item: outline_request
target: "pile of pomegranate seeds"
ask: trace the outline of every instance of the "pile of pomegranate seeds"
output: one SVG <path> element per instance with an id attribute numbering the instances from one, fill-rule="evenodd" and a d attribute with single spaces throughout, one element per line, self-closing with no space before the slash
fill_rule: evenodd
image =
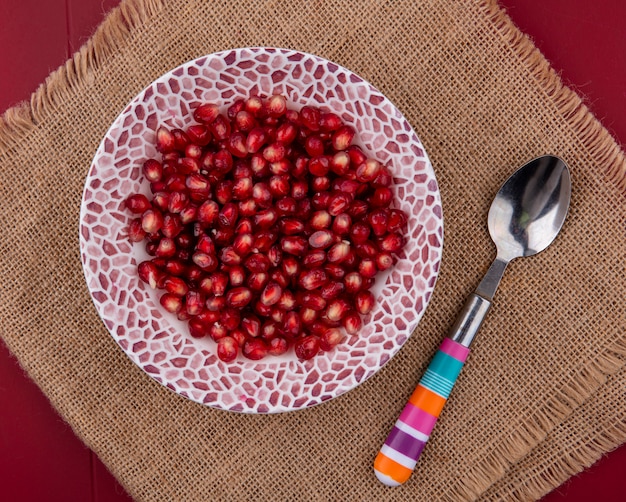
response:
<path id="1" fill-rule="evenodd" d="M 155 141 L 162 160 L 150 159 L 143 164 L 144 178 L 150 182 L 151 198 L 136 193 L 126 199 L 126 208 L 136 215 L 127 228 L 131 242 L 146 241 L 146 250 L 153 258 L 138 265 L 138 276 L 152 287 L 163 291 L 159 302 L 169 312 L 188 322 L 191 337 L 209 337 L 217 342 L 217 357 L 227 362 L 234 360 L 240 350 L 245 358 L 259 360 L 268 354 L 281 355 L 293 346 L 298 359 L 309 359 L 336 346 L 346 334 L 356 334 L 376 301 L 370 291 L 377 273 L 394 265 L 394 255 L 403 248 L 407 215 L 392 207 L 391 171 L 353 144 L 355 130 L 334 113 L 305 105 L 299 112 L 288 108 L 284 96 L 274 95 L 266 99 L 255 96 L 233 102 L 223 114 L 217 104 L 202 104 L 193 111 L 196 122 L 185 130 L 158 128 Z"/>

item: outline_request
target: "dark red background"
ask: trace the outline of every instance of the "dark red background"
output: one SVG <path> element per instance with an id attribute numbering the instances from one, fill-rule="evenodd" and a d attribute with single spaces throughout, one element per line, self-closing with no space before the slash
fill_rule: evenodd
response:
<path id="1" fill-rule="evenodd" d="M 52 408 L 43 394 L 24 374 L 4 345 L 0 342 L 0 499 L 13 501 L 120 502 L 131 500 L 92 452 L 82 444 Z M 567 83 L 583 95 L 594 113 L 622 144 L 626 144 L 626 3 L 621 0 L 594 2 L 583 0 L 502 0 L 512 18 L 525 33 L 529 34 Z M 120 0 L 3 0 L 0 5 L 0 112 L 28 97 L 53 69 L 59 66 L 88 39 L 107 11 L 118 4 Z M 626 492 L 626 445 L 616 450 L 544 498 L 545 502 L 602 500 L 607 501 L 622 501 Z"/>

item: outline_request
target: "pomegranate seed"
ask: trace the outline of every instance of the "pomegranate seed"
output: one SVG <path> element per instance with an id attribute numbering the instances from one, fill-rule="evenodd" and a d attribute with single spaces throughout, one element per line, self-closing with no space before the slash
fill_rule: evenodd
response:
<path id="1" fill-rule="evenodd" d="M 300 334 L 302 326 L 302 322 L 299 315 L 296 311 L 289 311 L 284 315 L 284 319 L 281 328 L 281 332 L 285 335 L 291 338 L 295 338 Z"/>
<path id="2" fill-rule="evenodd" d="M 270 341 L 279 334 L 279 323 L 273 320 L 268 320 L 262 324 L 260 337 L 268 341 Z"/>
<path id="3" fill-rule="evenodd" d="M 259 252 L 263 253 L 267 253 L 274 244 L 278 238 L 278 234 L 276 232 L 268 230 L 264 230 L 257 233 L 254 237 L 254 249 Z"/>
<path id="4" fill-rule="evenodd" d="M 342 151 L 347 149 L 351 144 L 353 140 L 355 135 L 355 131 L 353 127 L 346 125 L 342 125 L 333 135 L 331 141 L 333 148 L 337 151 Z"/>
<path id="5" fill-rule="evenodd" d="M 393 193 L 390 188 L 386 187 L 380 187 L 375 189 L 374 193 L 370 199 L 370 204 L 375 207 L 388 207 L 393 199 Z"/>
<path id="6" fill-rule="evenodd" d="M 332 230 L 336 235 L 343 236 L 348 234 L 352 226 L 352 220 L 349 214 L 345 213 L 341 213 L 334 218 L 332 225 Z"/>
<path id="7" fill-rule="evenodd" d="M 262 290 L 269 281 L 269 274 L 262 272 L 253 272 L 248 276 L 247 285 L 250 289 L 257 292 Z"/>
<path id="8" fill-rule="evenodd" d="M 150 202 L 146 196 L 142 194 L 133 194 L 128 197 L 125 201 L 125 207 L 133 213 L 139 214 L 143 213 L 152 207 Z"/>
<path id="9" fill-rule="evenodd" d="M 345 329 L 348 334 L 353 335 L 359 332 L 362 326 L 362 321 L 360 315 L 356 312 L 352 311 L 347 313 L 343 319 L 342 323 Z"/>
<path id="10" fill-rule="evenodd" d="M 228 272 L 230 286 L 239 286 L 243 285 L 245 281 L 246 275 L 244 268 L 238 265 L 233 266 L 229 267 Z"/>
<path id="11" fill-rule="evenodd" d="M 227 329 L 219 322 L 214 322 L 209 328 L 209 335 L 213 341 L 218 342 L 222 339 L 226 337 L 228 333 Z"/>
<path id="12" fill-rule="evenodd" d="M 175 149 L 181 152 L 185 150 L 190 143 L 190 139 L 186 133 L 186 132 L 181 129 L 175 128 L 177 129 L 172 129 L 171 133 L 174 137 L 175 145 Z"/>
<path id="13" fill-rule="evenodd" d="M 232 307 L 240 308 L 245 306 L 251 301 L 252 297 L 252 293 L 247 287 L 239 286 L 241 287 L 236 287 L 229 290 L 226 296 L 226 300 L 228 305 Z"/>
<path id="14" fill-rule="evenodd" d="M 218 313 L 226 307 L 226 298 L 223 296 L 211 296 L 206 299 L 205 305 L 208 310 L 212 312 L 218 312 Z"/>
<path id="15" fill-rule="evenodd" d="M 260 127 L 255 127 L 250 130 L 246 139 L 246 148 L 248 153 L 255 153 L 259 151 L 265 144 L 268 138 L 266 133 L 264 129 Z"/>
<path id="16" fill-rule="evenodd" d="M 341 241 L 331 247 L 327 254 L 327 258 L 328 262 L 338 264 L 346 260 L 350 251 L 350 244 L 345 241 Z"/>
<path id="17" fill-rule="evenodd" d="M 330 246 L 334 241 L 334 235 L 330 231 L 326 230 L 320 230 L 313 233 L 309 238 L 309 245 L 313 248 L 324 249 Z"/>
<path id="18" fill-rule="evenodd" d="M 311 135 L 306 138 L 304 143 L 304 147 L 306 151 L 310 157 L 318 157 L 324 155 L 324 143 L 320 136 L 316 135 Z"/>
<path id="19" fill-rule="evenodd" d="M 238 255 L 232 246 L 228 246 L 221 249 L 219 254 L 219 258 L 222 263 L 226 265 L 239 265 L 241 262 L 241 256 Z"/>
<path id="20" fill-rule="evenodd" d="M 360 244 L 366 242 L 368 239 L 371 231 L 369 226 L 362 222 L 357 222 L 352 225 L 350 232 L 350 237 L 353 243 Z"/>
<path id="21" fill-rule="evenodd" d="M 378 271 L 376 264 L 374 260 L 370 258 L 364 258 L 359 264 L 358 268 L 358 272 L 365 278 L 373 278 Z"/>
<path id="22" fill-rule="evenodd" d="M 255 338 L 260 336 L 261 323 L 258 317 L 252 314 L 246 314 L 242 316 L 240 325 L 242 329 L 246 332 L 249 337 Z"/>
<path id="23" fill-rule="evenodd" d="M 239 256 L 244 257 L 248 255 L 252 251 L 253 239 L 252 235 L 249 233 L 241 233 L 236 236 L 233 242 L 233 249 Z"/>
<path id="24" fill-rule="evenodd" d="M 239 327 L 241 319 L 240 309 L 236 308 L 225 308 L 220 311 L 220 323 L 227 329 L 225 330 L 231 331 Z"/>
<path id="25" fill-rule="evenodd" d="M 295 352 L 297 357 L 302 360 L 307 360 L 312 358 L 319 352 L 320 348 L 320 338 L 314 335 L 307 335 L 296 340 L 295 345 Z"/>
<path id="26" fill-rule="evenodd" d="M 349 293 L 355 293 L 361 290 L 363 286 L 363 277 L 358 272 L 354 271 L 347 274 L 344 279 L 345 290 Z"/>
<path id="27" fill-rule="evenodd" d="M 285 122 L 279 126 L 276 132 L 276 140 L 283 144 L 287 145 L 291 143 L 296 139 L 297 135 L 297 128 L 294 124 L 289 122 Z"/>
<path id="28" fill-rule="evenodd" d="M 198 222 L 199 222 L 205 226 L 209 226 L 213 224 L 217 219 L 219 214 L 219 206 L 215 201 L 211 200 L 207 200 L 198 208 L 196 217 Z"/>
<path id="29" fill-rule="evenodd" d="M 188 325 L 190 335 L 194 338 L 203 338 L 209 334 L 209 325 L 205 323 L 201 320 L 197 318 L 191 318 Z"/>
<path id="30" fill-rule="evenodd" d="M 401 230 L 405 226 L 407 222 L 407 217 L 405 213 L 401 210 L 397 209 L 389 209 L 388 226 L 388 230 L 391 232 L 397 232 Z"/>
<path id="31" fill-rule="evenodd" d="M 161 163 L 154 159 L 149 159 L 144 162 L 142 169 L 143 174 L 146 179 L 150 182 L 156 182 L 162 180 L 163 171 L 163 167 Z"/>
<path id="32" fill-rule="evenodd" d="M 340 299 L 335 299 L 330 302 L 326 310 L 326 317 L 332 321 L 340 321 L 346 314 L 350 310 L 350 306 L 346 300 Z"/>
<path id="33" fill-rule="evenodd" d="M 285 235 L 296 235 L 301 233 L 304 231 L 305 227 L 304 223 L 300 220 L 295 218 L 284 218 L 280 220 L 279 225 L 280 231 Z"/>
<path id="34" fill-rule="evenodd" d="M 198 213 L 198 208 L 193 205 L 187 205 L 180 211 L 179 216 L 181 223 L 184 225 L 194 222 Z"/>
<path id="35" fill-rule="evenodd" d="M 252 198 L 247 200 L 238 202 L 238 211 L 239 215 L 243 217 L 252 216 L 256 213 L 257 209 L 257 205 Z"/>
<path id="36" fill-rule="evenodd" d="M 383 271 L 389 269 L 393 265 L 394 261 L 393 256 L 388 252 L 381 252 L 375 257 L 376 265 L 379 271 Z"/>
<path id="37" fill-rule="evenodd" d="M 307 326 L 311 325 L 317 320 L 318 316 L 318 311 L 314 309 L 308 307 L 300 308 L 299 315 L 301 323 Z"/>
<path id="38" fill-rule="evenodd" d="M 263 359 L 267 355 L 268 349 L 265 343 L 262 339 L 248 339 L 244 344 L 242 350 L 243 356 L 251 360 L 258 360 Z"/>
<path id="39" fill-rule="evenodd" d="M 281 216 L 292 215 L 296 213 L 297 209 L 297 204 L 295 200 L 291 197 L 287 196 L 288 197 L 283 197 L 277 200 L 275 204 L 276 209 L 280 217 Z"/>
<path id="40" fill-rule="evenodd" d="M 336 216 L 346 211 L 350 205 L 352 201 L 351 197 L 345 193 L 336 191 L 331 194 L 329 198 L 328 205 L 328 211 L 331 216 Z"/>
<path id="41" fill-rule="evenodd" d="M 246 176 L 238 179 L 234 184 L 232 190 L 233 199 L 242 201 L 250 198 L 253 194 L 253 182 L 251 177 Z"/>
<path id="42" fill-rule="evenodd" d="M 280 308 L 285 311 L 289 311 L 294 309 L 296 304 L 296 300 L 295 296 L 292 291 L 288 289 L 284 289 L 279 300 L 276 305 Z"/>
<path id="43" fill-rule="evenodd" d="M 287 104 L 285 98 L 281 95 L 277 94 L 269 97 L 266 102 L 266 109 L 268 114 L 273 117 L 277 117 L 281 116 L 285 114 L 287 109 Z"/>
<path id="44" fill-rule="evenodd" d="M 215 254 L 215 245 L 213 241 L 210 236 L 206 234 L 201 234 L 196 243 L 195 247 L 198 251 L 209 254 Z"/>
<path id="45" fill-rule="evenodd" d="M 255 253 L 248 256 L 245 260 L 244 265 L 249 271 L 254 273 L 259 272 L 267 272 L 270 265 L 269 258 L 259 253 Z"/>
<path id="46" fill-rule="evenodd" d="M 236 131 L 231 134 L 226 141 L 226 147 L 231 154 L 236 157 L 241 158 L 245 158 L 248 154 L 247 141 L 247 137 L 241 132 Z"/>
<path id="47" fill-rule="evenodd" d="M 293 255 L 300 256 L 304 254 L 308 247 L 307 240 L 302 237 L 298 236 L 287 236 L 280 240 L 281 249 L 285 252 Z"/>
<path id="48" fill-rule="evenodd" d="M 359 314 L 366 315 L 372 310 L 375 300 L 373 294 L 369 291 L 362 291 L 357 293 L 355 299 L 355 306 Z"/>
<path id="49" fill-rule="evenodd" d="M 320 337 L 320 348 L 324 351 L 330 351 L 340 343 L 343 339 L 344 335 L 340 329 L 336 328 L 329 328 L 324 331 Z"/>
<path id="50" fill-rule="evenodd" d="M 331 159 L 329 165 L 330 169 L 336 174 L 340 176 L 344 176 L 349 171 L 350 167 L 350 157 L 348 153 L 344 151 L 341 151 L 336 153 Z"/>
<path id="51" fill-rule="evenodd" d="M 207 104 L 202 104 L 195 109 L 193 115 L 195 120 L 202 123 L 209 124 L 215 120 L 219 114 L 219 108 L 216 104 L 206 103 Z"/>
<path id="52" fill-rule="evenodd" d="M 330 188 L 331 184 L 330 178 L 326 176 L 316 176 L 311 182 L 311 189 L 316 192 L 326 191 Z"/>
<path id="53" fill-rule="evenodd" d="M 217 341 L 217 354 L 220 360 L 227 362 L 231 362 L 235 360 L 238 354 L 239 348 L 237 341 L 233 337 L 229 336 L 225 336 Z"/>
<path id="54" fill-rule="evenodd" d="M 175 139 L 173 134 L 169 130 L 164 127 L 159 127 L 156 132 L 156 149 L 161 153 L 165 153 L 172 152 L 175 148 Z"/>
<path id="55" fill-rule="evenodd" d="M 272 204 L 272 195 L 267 184 L 263 182 L 259 182 L 254 185 L 252 191 L 252 197 L 258 206 L 262 208 L 270 208 Z"/>
<path id="56" fill-rule="evenodd" d="M 326 271 L 330 278 L 338 280 L 343 278 L 346 274 L 346 270 L 338 263 L 326 263 L 323 268 Z"/>
<path id="57" fill-rule="evenodd" d="M 194 124 L 189 127 L 186 132 L 192 144 L 187 146 L 185 153 L 188 156 L 192 156 L 198 159 L 200 159 L 202 155 L 202 151 L 201 147 L 208 145 L 212 138 L 210 131 L 206 126 L 199 124 Z M 194 155 L 189 155 L 192 151 Z M 191 150 L 190 147 L 194 147 Z"/>
<path id="58" fill-rule="evenodd" d="M 404 245 L 404 238 L 400 234 L 396 233 L 389 233 L 380 240 L 379 244 L 381 251 L 391 252 L 394 253 L 400 251 Z"/>
<path id="59" fill-rule="evenodd" d="M 322 298 L 326 300 L 330 300 L 336 298 L 340 295 L 343 294 L 346 289 L 344 284 L 341 282 L 335 281 L 331 281 L 321 287 L 320 292 Z"/>
<path id="60" fill-rule="evenodd" d="M 233 120 L 240 111 L 244 110 L 245 104 L 245 100 L 243 99 L 236 99 L 227 109 L 227 114 L 226 114 L 229 119 Z"/>
<path id="61" fill-rule="evenodd" d="M 295 277 L 299 274 L 300 270 L 300 266 L 298 260 L 292 257 L 285 257 L 282 262 L 281 267 L 284 273 L 289 277 Z"/>
<path id="62" fill-rule="evenodd" d="M 274 142 L 264 148 L 262 154 L 264 159 L 269 162 L 273 163 L 281 161 L 285 156 L 286 152 L 286 148 L 283 144 L 278 142 Z"/>
<path id="63" fill-rule="evenodd" d="M 318 210 L 327 209 L 328 207 L 331 194 L 327 190 L 322 192 L 318 192 L 313 195 L 311 202 L 313 208 Z"/>
<path id="64" fill-rule="evenodd" d="M 363 163 L 357 167 L 356 172 L 356 179 L 362 182 L 369 182 L 375 179 L 381 167 L 380 163 L 374 159 L 369 158 Z"/>
<path id="65" fill-rule="evenodd" d="M 276 304 L 280 300 L 282 293 L 282 288 L 278 283 L 274 282 L 269 282 L 261 294 L 260 300 L 263 304 L 268 306 Z"/>
<path id="66" fill-rule="evenodd" d="M 321 114 L 320 110 L 314 107 L 310 106 L 305 106 L 300 110 L 300 115 L 301 121 L 304 126 L 312 131 L 318 131 L 320 127 L 319 121 L 320 123 Z"/>
<path id="67" fill-rule="evenodd" d="M 318 311 L 323 310 L 326 305 L 326 300 L 319 294 L 312 292 L 305 292 L 301 297 L 301 304 L 305 307 Z"/>
<path id="68" fill-rule="evenodd" d="M 388 221 L 388 213 L 382 209 L 378 209 L 369 214 L 367 218 L 373 231 L 375 235 L 379 237 L 387 233 Z"/>
<path id="69" fill-rule="evenodd" d="M 289 347 L 287 340 L 284 337 L 276 336 L 269 341 L 268 348 L 268 353 L 275 356 L 279 356 L 286 353 Z"/>
<path id="70" fill-rule="evenodd" d="M 160 303 L 168 312 L 173 313 L 177 313 L 181 311 L 183 305 L 181 297 L 174 295 L 170 293 L 165 293 L 159 298 Z"/>
<path id="71" fill-rule="evenodd" d="M 326 252 L 321 249 L 311 251 L 307 252 L 304 257 L 302 262 L 305 268 L 316 268 L 320 267 L 325 263 L 326 259 Z"/>
<path id="72" fill-rule="evenodd" d="M 212 134 L 215 139 L 219 141 L 227 140 L 231 132 L 231 128 L 230 123 L 224 115 L 218 114 L 216 118 L 210 123 L 209 127 Z"/>
<path id="73" fill-rule="evenodd" d="M 291 195 L 295 200 L 299 200 L 303 199 L 307 196 L 308 192 L 308 183 L 305 181 L 295 181 L 292 185 L 291 191 Z"/>
<path id="74" fill-rule="evenodd" d="M 186 265 L 182 262 L 175 259 L 171 260 L 168 260 L 165 266 L 165 271 L 169 274 L 175 276 L 182 276 L 188 271 Z"/>
<path id="75" fill-rule="evenodd" d="M 160 274 L 155 264 L 150 261 L 143 261 L 138 266 L 138 274 L 141 280 L 149 284 L 152 289 L 156 289 Z"/>
<path id="76" fill-rule="evenodd" d="M 227 202 L 221 209 L 218 214 L 218 223 L 223 227 L 230 228 L 234 228 L 236 221 L 237 221 L 238 211 L 237 205 L 231 202 Z"/>
<path id="77" fill-rule="evenodd" d="M 275 224 L 278 219 L 277 211 L 273 208 L 269 208 L 264 210 L 260 211 L 255 215 L 254 220 L 255 225 L 260 229 L 266 230 L 270 228 Z"/>
<path id="78" fill-rule="evenodd" d="M 259 115 L 263 109 L 263 102 L 261 98 L 257 96 L 252 96 L 245 100 L 244 109 L 252 113 L 255 117 Z"/>
<path id="79" fill-rule="evenodd" d="M 148 234 L 143 230 L 142 225 L 142 221 L 139 217 L 130 222 L 128 229 L 128 237 L 131 242 L 139 242 L 143 240 Z"/>
<path id="80" fill-rule="evenodd" d="M 253 311 L 258 315 L 263 318 L 268 318 L 272 316 L 273 307 L 271 306 L 264 305 L 260 300 L 257 300 L 253 306 Z"/>
<path id="81" fill-rule="evenodd" d="M 170 238 L 165 237 L 160 240 L 157 248 L 155 254 L 156 256 L 161 257 L 167 258 L 172 257 L 176 254 L 176 248 L 174 240 Z"/>
<path id="82" fill-rule="evenodd" d="M 283 197 L 289 195 L 290 189 L 290 184 L 289 177 L 285 175 L 275 175 L 270 178 L 269 183 L 269 189 L 271 193 L 274 197 Z"/>
<path id="83" fill-rule="evenodd" d="M 282 252 L 279 246 L 275 245 L 270 248 L 267 253 L 267 256 L 270 262 L 271 266 L 275 267 L 279 266 L 282 260 Z"/>
<path id="84" fill-rule="evenodd" d="M 143 214 L 141 220 L 142 224 L 142 228 L 145 232 L 149 234 L 153 234 L 159 231 L 163 224 L 163 216 L 158 210 L 154 209 L 147 209 Z"/>
<path id="85" fill-rule="evenodd" d="M 343 124 L 341 118 L 336 114 L 331 112 L 327 112 L 321 114 L 318 121 L 320 130 L 327 132 L 335 131 L 340 128 Z"/>
<path id="86" fill-rule="evenodd" d="M 365 216 L 369 210 L 369 206 L 365 201 L 359 200 L 353 200 L 349 208 L 348 213 L 352 217 L 354 221 L 356 221 Z"/>
<path id="87" fill-rule="evenodd" d="M 320 268 L 316 268 L 303 272 L 300 274 L 298 282 L 300 286 L 309 291 L 319 288 L 328 282 L 328 278 L 324 270 Z"/>
<path id="88" fill-rule="evenodd" d="M 236 229 L 235 229 L 237 234 L 252 233 L 253 229 L 253 225 L 251 220 L 248 218 L 242 218 L 237 225 Z"/>
<path id="89" fill-rule="evenodd" d="M 324 210 L 318 210 L 313 213 L 310 220 L 309 225 L 314 229 L 318 230 L 322 230 L 330 227 L 331 225 L 332 219 L 328 211 Z"/>
<path id="90" fill-rule="evenodd" d="M 367 157 L 360 147 L 352 145 L 345 150 L 349 154 L 351 163 L 354 166 L 359 166 L 364 163 L 367 159 Z"/>
<path id="91" fill-rule="evenodd" d="M 225 292 L 228 281 L 227 275 L 220 272 L 216 272 L 211 276 L 213 293 L 216 296 L 222 296 Z"/>
<path id="92" fill-rule="evenodd" d="M 233 166 L 233 158 L 231 153 L 226 149 L 222 149 L 215 153 L 213 157 L 213 163 L 215 170 L 223 174 L 230 172 Z"/>
<path id="93" fill-rule="evenodd" d="M 192 255 L 192 261 L 199 267 L 203 270 L 207 271 L 211 271 L 215 270 L 218 266 L 218 262 L 216 257 L 212 255 L 205 253 L 197 252 Z"/>
<path id="94" fill-rule="evenodd" d="M 205 299 L 203 294 L 197 291 L 192 290 L 187 292 L 185 296 L 185 307 L 186 311 L 190 316 L 194 316 L 202 312 L 204 308 Z"/>

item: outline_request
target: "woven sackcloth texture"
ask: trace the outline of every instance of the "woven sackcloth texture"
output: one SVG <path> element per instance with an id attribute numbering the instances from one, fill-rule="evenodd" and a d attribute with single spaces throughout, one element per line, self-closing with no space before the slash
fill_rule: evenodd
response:
<path id="1" fill-rule="evenodd" d="M 626 439 L 624 386 L 626 355 L 626 235 L 626 160 L 617 144 L 493 0 L 450 2 L 446 0 L 305 2 L 275 0 L 226 2 L 127 0 L 113 11 L 87 44 L 43 84 L 29 102 L 6 112 L 0 124 L 0 278 L 0 336 L 77 435 L 99 456 L 135 499 L 147 501 L 236 500 L 497 500 L 538 498 Z M 156 77 L 190 59 L 228 48 L 262 45 L 294 48 L 330 59 L 361 75 L 391 99 L 417 131 L 434 165 L 443 201 L 446 238 L 438 283 L 426 314 L 406 345 L 380 372 L 353 391 L 323 405 L 302 411 L 266 416 L 227 413 L 193 403 L 156 384 L 126 357 L 101 323 L 85 286 L 78 247 L 78 222 L 83 183 L 100 140 L 116 116 L 134 96 Z M 459 381 L 412 479 L 401 488 L 385 488 L 374 477 L 372 466 L 374 456 L 439 343 L 494 256 L 485 221 L 491 198 L 503 180 L 520 164 L 546 152 L 559 155 L 569 163 L 573 181 L 572 205 L 565 225 L 554 246 L 534 257 L 512 262 Z"/>

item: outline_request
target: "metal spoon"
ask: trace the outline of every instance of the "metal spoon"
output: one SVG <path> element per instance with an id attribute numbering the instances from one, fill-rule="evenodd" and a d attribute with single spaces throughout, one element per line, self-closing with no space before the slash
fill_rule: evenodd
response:
<path id="1" fill-rule="evenodd" d="M 517 170 L 502 186 L 496 195 L 488 213 L 488 229 L 497 249 L 497 256 L 477 288 L 467 301 L 451 331 L 444 340 L 376 457 L 374 467 L 377 478 L 387 486 L 397 486 L 405 482 L 410 476 L 469 353 L 469 347 L 487 313 L 507 265 L 514 258 L 534 255 L 549 246 L 556 237 L 564 222 L 570 202 L 571 186 L 569 171 L 565 163 L 557 157 L 548 155 L 534 159 Z"/>

